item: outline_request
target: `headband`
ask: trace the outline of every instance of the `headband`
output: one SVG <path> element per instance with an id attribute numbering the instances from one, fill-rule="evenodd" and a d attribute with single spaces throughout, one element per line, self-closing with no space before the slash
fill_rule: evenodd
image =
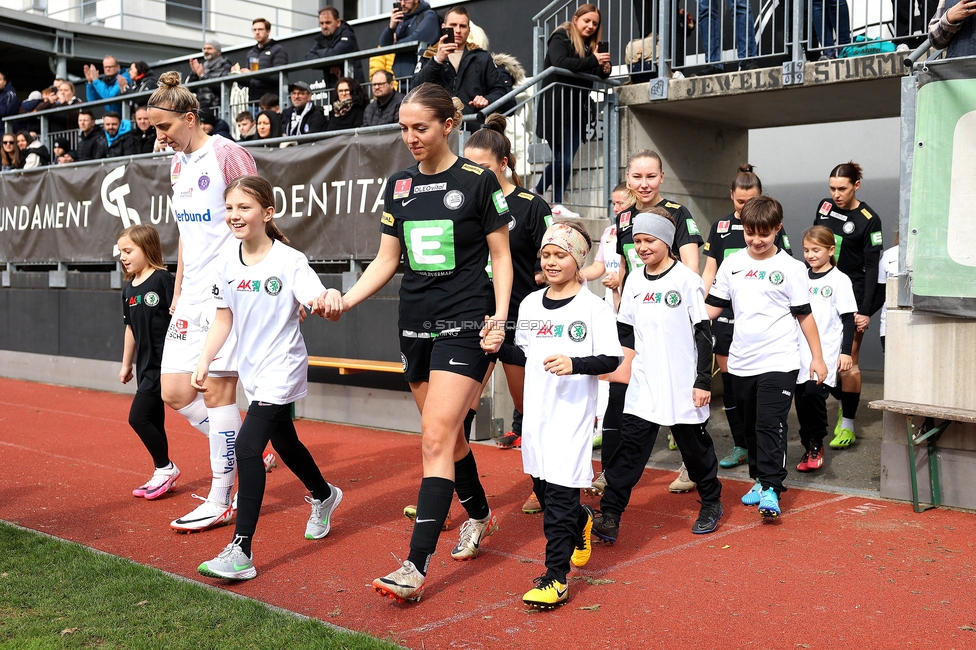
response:
<path id="1" fill-rule="evenodd" d="M 639 213 L 633 220 L 632 231 L 633 235 L 644 234 L 651 236 L 662 241 L 671 248 L 674 240 L 675 230 L 675 226 L 671 221 L 664 217 L 654 213 L 647 212 Z"/>
<path id="2" fill-rule="evenodd" d="M 589 248 L 583 235 L 577 230 L 563 223 L 556 223 L 549 227 L 546 231 L 543 238 L 542 247 L 551 244 L 556 246 L 566 251 L 573 257 L 577 264 L 578 268 L 582 268 L 584 260 L 589 250 Z"/>

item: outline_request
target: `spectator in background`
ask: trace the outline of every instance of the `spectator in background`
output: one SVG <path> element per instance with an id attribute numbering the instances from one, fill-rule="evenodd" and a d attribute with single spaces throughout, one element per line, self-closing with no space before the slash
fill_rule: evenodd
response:
<path id="1" fill-rule="evenodd" d="M 446 89 L 451 95 L 459 98 L 464 105 L 463 114 L 475 114 L 504 95 L 506 91 L 504 83 L 490 54 L 469 40 L 471 30 L 467 10 L 462 6 L 455 6 L 447 11 L 442 27 L 452 29 L 454 38 L 441 37 L 437 45 L 429 47 L 423 56 L 420 70 L 412 77 L 411 88 L 426 82 L 434 83 Z M 468 129 L 478 127 L 469 122 Z"/>
<path id="2" fill-rule="evenodd" d="M 243 111 L 236 116 L 236 122 L 240 136 L 237 141 L 240 142 L 253 140 L 257 138 L 256 125 L 253 115 L 247 111 Z"/>
<path id="3" fill-rule="evenodd" d="M 131 126 L 130 121 L 123 121 L 118 113 L 108 111 L 103 117 L 103 129 L 105 134 L 106 148 L 106 153 L 104 157 L 113 157 L 133 155 L 137 153 L 135 140 L 130 136 Z"/>
<path id="4" fill-rule="evenodd" d="M 292 105 L 281 113 L 281 124 L 283 135 L 292 136 L 324 132 L 327 128 L 328 120 L 322 108 L 312 103 L 310 86 L 305 82 L 299 81 L 289 85 L 290 98 Z"/>
<path id="5" fill-rule="evenodd" d="M 208 135 L 219 135 L 229 140 L 233 140 L 230 133 L 230 125 L 222 119 L 218 118 L 211 108 L 206 106 L 201 105 L 200 118 L 203 131 Z"/>
<path id="6" fill-rule="evenodd" d="M 851 43 L 849 8 L 846 0 L 812 0 L 812 22 L 817 41 L 824 49 L 819 60 L 838 58 L 839 54 L 833 45 L 845 45 Z M 826 15 L 823 9 L 826 2 Z"/>
<path id="7" fill-rule="evenodd" d="M 708 64 L 701 74 L 712 74 L 726 71 L 722 62 L 723 40 L 723 32 L 726 26 L 723 20 L 723 0 L 699 0 L 698 29 L 700 39 Z M 734 17 L 734 36 L 736 44 L 737 55 L 740 61 L 738 65 L 739 70 L 755 69 L 759 65 L 755 58 L 758 52 L 753 23 L 753 16 L 749 0 L 726 0 L 730 14 Z M 821 2 L 824 0 L 814 0 L 814 4 Z M 836 4 L 837 0 L 826 0 Z M 846 5 L 847 0 L 839 0 Z"/>
<path id="8" fill-rule="evenodd" d="M 82 108 L 78 114 L 78 123 L 80 132 L 76 149 L 66 153 L 64 157 L 58 160 L 59 163 L 67 163 L 79 161 L 101 159 L 107 157 L 107 142 L 102 128 L 96 125 L 93 112 L 88 108 Z"/>
<path id="9" fill-rule="evenodd" d="M 87 101 L 94 101 L 116 97 L 125 92 L 131 82 L 126 71 L 120 72 L 120 65 L 114 56 L 108 55 L 103 60 L 103 66 L 104 74 L 99 75 L 97 68 L 94 64 L 84 66 L 84 74 L 87 80 L 86 89 Z M 103 105 L 105 112 L 121 112 L 121 103 L 112 103 Z"/>
<path id="10" fill-rule="evenodd" d="M 372 88 L 374 101 L 367 105 L 364 111 L 362 126 L 373 126 L 387 124 L 394 124 L 398 122 L 399 109 L 403 99 L 404 95 L 395 90 L 392 84 L 394 77 L 389 71 L 379 70 L 372 75 Z"/>
<path id="11" fill-rule="evenodd" d="M 976 55 L 976 20 L 973 16 L 976 12 L 976 0 L 960 0 L 947 9 L 947 0 L 940 0 L 935 14 L 932 18 L 929 27 L 929 37 L 935 48 L 946 48 L 945 57 L 949 58 Z"/>
<path id="12" fill-rule="evenodd" d="M 365 91 L 359 83 L 352 78 L 344 77 L 337 82 L 335 89 L 335 95 L 337 99 L 333 104 L 331 113 L 326 131 L 335 131 L 339 130 L 357 128 L 363 125 L 364 112 L 369 101 Z"/>
<path id="13" fill-rule="evenodd" d="M 321 33 L 316 36 L 313 46 L 305 56 L 305 60 L 311 60 L 356 52 L 360 49 L 354 31 L 351 26 L 341 20 L 337 8 L 330 6 L 326 6 L 320 10 L 318 16 Z M 322 69 L 324 81 L 327 87 L 333 87 L 340 77 L 346 75 L 342 65 L 332 65 L 331 67 Z M 353 77 L 360 81 L 364 80 L 361 61 L 357 59 L 353 65 Z"/>
<path id="14" fill-rule="evenodd" d="M 41 89 L 42 99 L 42 103 L 35 108 L 36 111 L 46 110 L 57 106 L 58 99 L 56 86 L 52 85 L 52 86 Z"/>
<path id="15" fill-rule="evenodd" d="M 60 158 L 66 154 L 66 150 L 64 146 L 64 142 L 60 140 L 57 140 L 52 143 L 52 162 L 56 163 L 59 162 Z"/>
<path id="16" fill-rule="evenodd" d="M 0 171 L 9 171 L 22 168 L 22 161 L 20 155 L 20 151 L 17 144 L 15 135 L 12 133 L 4 133 L 2 137 L 0 148 Z"/>
<path id="17" fill-rule="evenodd" d="M 14 86 L 8 82 L 4 74 L 0 72 L 0 118 L 18 114 L 20 110 L 21 103 L 17 96 Z"/>
<path id="18" fill-rule="evenodd" d="M 401 0 L 400 9 L 393 11 L 388 26 L 380 35 L 379 46 L 387 46 L 410 41 L 419 41 L 429 45 L 436 43 L 440 40 L 438 16 L 425 0 Z M 396 78 L 409 79 L 414 73 L 418 57 L 412 52 L 401 52 L 394 55 L 393 72 Z M 401 88 L 405 93 L 410 88 Z"/>
<path id="19" fill-rule="evenodd" d="M 151 153 L 154 151 L 157 139 L 155 127 L 151 123 L 148 116 L 148 110 L 144 105 L 135 110 L 134 117 L 134 126 L 131 131 L 131 136 L 134 142 L 135 153 L 140 154 Z"/>
<path id="20" fill-rule="evenodd" d="M 214 79 L 225 76 L 231 73 L 232 63 L 222 55 L 222 45 L 215 39 L 211 38 L 203 45 L 203 62 L 195 58 L 189 59 L 191 73 L 187 76 L 186 81 L 191 82 L 207 79 Z M 216 101 L 219 90 L 214 87 L 203 87 L 193 89 L 200 102 L 213 105 Z"/>
<path id="21" fill-rule="evenodd" d="M 126 92 L 131 93 L 135 93 L 151 91 L 155 91 L 157 87 L 157 78 L 149 66 L 145 61 L 135 61 L 130 64 L 129 72 L 131 83 Z M 130 101 L 130 106 L 134 109 L 139 106 L 144 106 L 148 104 L 148 97 Z"/>
<path id="22" fill-rule="evenodd" d="M 277 114 L 281 113 L 279 98 L 277 93 L 267 93 L 260 97 L 259 104 L 259 110 L 262 111 L 266 110 L 272 111 Z"/>
<path id="23" fill-rule="evenodd" d="M 50 155 L 47 149 L 35 135 L 27 131 L 21 131 L 16 135 L 17 143 L 21 158 L 23 162 L 23 169 L 30 169 L 42 166 L 49 165 L 51 160 Z"/>
<path id="24" fill-rule="evenodd" d="M 77 129 L 78 127 L 78 114 L 75 110 L 53 115 L 49 117 L 49 132 L 60 132 Z M 57 90 L 58 107 L 68 106 L 82 104 L 82 100 L 75 95 L 74 85 L 66 80 L 61 80 L 56 84 Z"/>
<path id="25" fill-rule="evenodd" d="M 258 115 L 256 121 L 256 140 L 262 140 L 281 137 L 280 118 L 278 113 L 268 110 L 263 110 Z"/>
<path id="26" fill-rule="evenodd" d="M 26 115 L 34 112 L 43 102 L 43 94 L 39 91 L 35 90 L 30 92 L 28 98 L 21 103 L 20 113 Z M 23 130 L 36 132 L 40 132 L 40 123 L 39 119 L 31 117 L 26 117 L 10 124 L 11 128 L 15 131 L 21 131 Z"/>
<path id="27" fill-rule="evenodd" d="M 289 60 L 287 53 L 282 46 L 270 38 L 271 23 L 263 18 L 256 18 L 252 23 L 252 31 L 256 44 L 248 51 L 245 71 L 253 70 L 254 64 L 260 70 L 288 64 Z M 278 94 L 277 75 L 270 78 L 253 78 L 248 81 L 250 101 L 256 101 L 267 93 Z"/>

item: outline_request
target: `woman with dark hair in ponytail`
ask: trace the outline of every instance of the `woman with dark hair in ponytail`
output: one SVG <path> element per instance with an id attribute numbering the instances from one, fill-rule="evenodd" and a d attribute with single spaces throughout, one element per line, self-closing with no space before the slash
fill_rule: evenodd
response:
<path id="1" fill-rule="evenodd" d="M 545 232 L 553 220 L 549 206 L 542 198 L 521 186 L 521 180 L 515 170 L 516 161 L 505 131 L 507 120 L 502 114 L 491 114 L 481 129 L 472 134 L 465 144 L 465 157 L 493 172 L 501 186 L 510 210 L 509 238 L 514 276 L 509 311 L 509 322 L 517 322 L 518 309 L 523 299 L 538 288 L 535 281 L 534 270 Z M 520 447 L 524 366 L 503 364 L 510 392 L 516 408 L 512 430 L 497 442 L 500 448 Z M 533 491 L 523 506 L 523 511 L 530 514 L 540 512 L 541 507 Z M 510 326 L 506 328 L 506 342 L 514 346 L 515 328 Z M 468 414 L 473 417 L 474 407 Z"/>
<path id="2" fill-rule="evenodd" d="M 267 481 L 262 455 L 270 440 L 281 461 L 297 476 L 312 495 L 304 498 L 312 507 L 304 535 L 308 539 L 323 539 L 331 529 L 331 515 L 342 500 L 343 492 L 325 481 L 314 459 L 298 437 L 290 414 L 294 402 L 307 395 L 307 352 L 300 329 L 299 305 L 312 305 L 312 312 L 322 314 L 328 292 L 339 298 L 337 289 L 325 289 L 303 253 L 286 245 L 287 239 L 274 223 L 274 196 L 271 184 L 260 176 L 248 175 L 233 180 L 225 189 L 226 222 L 239 244 L 225 247 L 214 262 L 215 276 L 214 292 L 218 307 L 196 369 L 191 378 L 192 387 L 204 393 L 210 365 L 232 330 L 236 336 L 239 373 L 250 406 L 235 443 L 240 479 L 237 520 L 233 539 L 215 559 L 202 563 L 197 569 L 204 576 L 234 580 L 248 580 L 257 576 L 251 548 Z"/>
<path id="3" fill-rule="evenodd" d="M 339 301 L 330 301 L 325 317 L 334 319 L 377 292 L 404 266 L 400 289 L 398 329 L 405 376 L 421 414 L 423 470 L 409 554 L 396 570 L 371 582 L 375 592 L 400 602 L 420 600 L 438 539 L 449 512 L 455 490 L 468 515 L 450 557 L 460 561 L 476 559 L 483 542 L 499 528 L 489 504 L 463 429 L 470 404 L 480 395 L 490 359 L 481 348 L 481 336 L 491 329 L 503 328 L 508 316 L 513 273 L 509 242 L 510 214 L 504 194 L 494 173 L 451 152 L 448 137 L 461 123 L 461 102 L 439 86 L 426 82 L 413 89 L 402 101 L 399 114 L 402 140 L 418 163 L 391 176 L 386 182 L 379 251 L 357 283 Z M 490 280 L 485 268 L 491 254 L 493 276 Z"/>
<path id="4" fill-rule="evenodd" d="M 705 288 L 711 287 L 719 267 L 727 256 L 746 247 L 742 223 L 739 218 L 740 211 L 748 200 L 763 195 L 762 183 L 751 164 L 740 165 L 730 188 L 730 197 L 735 211 L 713 223 L 704 248 L 705 264 L 702 276 Z M 733 450 L 718 462 L 722 468 L 732 468 L 748 461 L 743 421 L 737 410 L 732 380 L 727 367 L 734 326 L 734 315 L 731 308 L 726 308 L 718 318 L 711 321 L 714 357 L 721 373 L 723 386 L 723 409 L 727 417 L 733 440 Z M 774 242 L 777 247 L 792 255 L 789 241 L 784 230 L 780 230 Z"/>

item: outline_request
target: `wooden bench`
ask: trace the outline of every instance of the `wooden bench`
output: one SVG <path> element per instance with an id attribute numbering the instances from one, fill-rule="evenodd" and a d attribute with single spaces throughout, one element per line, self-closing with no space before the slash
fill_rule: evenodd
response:
<path id="1" fill-rule="evenodd" d="M 403 363 L 397 362 L 343 358 L 309 356 L 308 365 L 315 367 L 337 368 L 340 375 L 350 375 L 368 371 L 394 373 L 403 374 Z"/>
<path id="2" fill-rule="evenodd" d="M 921 512 L 941 505 L 941 496 L 936 443 L 952 422 L 976 423 L 976 411 L 971 410 L 936 406 L 889 400 L 876 400 L 869 403 L 871 409 L 896 413 L 906 416 L 910 472 L 913 504 L 915 512 Z M 923 443 L 927 445 L 929 469 L 929 478 L 932 503 L 922 506 L 919 502 L 915 454 L 915 447 Z M 920 428 L 912 420 L 916 417 L 925 418 Z"/>

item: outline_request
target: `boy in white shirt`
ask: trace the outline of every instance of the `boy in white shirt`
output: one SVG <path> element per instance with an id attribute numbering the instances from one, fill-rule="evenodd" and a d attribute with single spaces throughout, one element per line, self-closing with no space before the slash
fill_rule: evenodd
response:
<path id="1" fill-rule="evenodd" d="M 742 413 L 749 456 L 750 477 L 757 482 L 742 499 L 743 505 L 757 505 L 763 518 L 774 519 L 780 515 L 779 494 L 786 491 L 787 421 L 800 364 L 799 335 L 802 330 L 811 351 L 810 378 L 822 382 L 827 375 L 818 333 L 810 305 L 806 266 L 775 246 L 774 240 L 782 227 L 783 213 L 781 204 L 769 196 L 759 196 L 748 201 L 740 212 L 747 248 L 730 255 L 720 267 L 706 300 L 709 318 L 717 318 L 725 307 L 732 307 L 736 317 L 736 325 L 728 361 L 729 374 L 734 382 L 737 408 Z"/>

